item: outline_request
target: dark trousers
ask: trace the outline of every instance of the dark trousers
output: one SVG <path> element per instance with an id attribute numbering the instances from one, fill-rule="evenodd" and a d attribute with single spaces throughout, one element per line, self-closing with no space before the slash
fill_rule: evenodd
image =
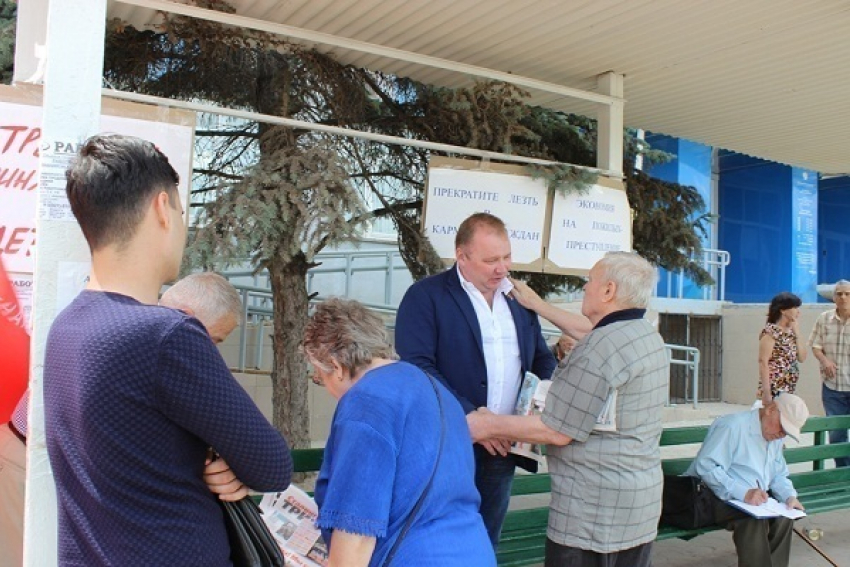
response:
<path id="1" fill-rule="evenodd" d="M 825 412 L 827 416 L 838 415 L 850 415 L 850 392 L 844 392 L 833 390 L 822 383 L 822 400 Z M 829 432 L 829 442 L 832 444 L 846 442 L 848 441 L 848 429 L 834 430 Z M 843 467 L 850 466 L 850 457 L 839 457 L 834 459 L 837 467 Z"/>
<path id="2" fill-rule="evenodd" d="M 547 538 L 545 550 L 545 567 L 651 567 L 651 559 L 652 542 L 621 551 L 609 553 L 597 553 L 592 551 L 560 545 Z"/>
<path id="3" fill-rule="evenodd" d="M 793 520 L 783 517 L 764 519 L 757 519 L 749 515 L 717 498 L 712 493 L 714 508 L 715 522 L 733 531 L 733 540 L 735 544 L 739 567 L 787 567 L 789 563 L 790 550 L 793 528 Z"/>
<path id="4" fill-rule="evenodd" d="M 475 483 L 481 498 L 480 513 L 482 517 L 494 550 L 497 549 L 502 527 L 508 508 L 512 483 L 515 471 L 515 462 L 512 456 L 504 457 L 492 456 L 481 445 L 475 444 L 474 449 L 476 470 L 475 475 Z"/>

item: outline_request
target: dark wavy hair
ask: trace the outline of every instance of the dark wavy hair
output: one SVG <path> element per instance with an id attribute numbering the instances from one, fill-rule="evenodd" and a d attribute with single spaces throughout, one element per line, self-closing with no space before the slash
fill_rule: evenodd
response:
<path id="1" fill-rule="evenodd" d="M 789 292 L 782 292 L 773 297 L 769 306 L 768 317 L 767 321 L 770 323 L 776 323 L 780 318 L 783 310 L 799 307 L 802 305 L 802 300 L 794 294 Z"/>
<path id="2" fill-rule="evenodd" d="M 73 212 L 92 251 L 109 245 L 126 243 L 133 237 L 153 197 L 160 191 L 167 191 L 172 208 L 180 207 L 177 186 L 179 176 L 170 164 L 167 157 L 150 142 L 135 137 L 113 134 L 101 134 L 90 137 L 82 146 L 76 159 L 66 172 L 66 193 Z"/>

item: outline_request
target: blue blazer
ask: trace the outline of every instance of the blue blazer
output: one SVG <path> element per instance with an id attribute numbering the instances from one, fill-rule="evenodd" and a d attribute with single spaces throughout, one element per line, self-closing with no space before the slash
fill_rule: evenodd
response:
<path id="1" fill-rule="evenodd" d="M 419 367 L 441 381 L 456 396 L 466 413 L 487 405 L 487 374 L 480 326 L 472 303 L 462 286 L 455 265 L 444 272 L 419 281 L 408 289 L 399 307 L 396 321 L 395 340 L 396 350 L 402 359 Z M 522 374 L 529 370 L 542 379 L 549 379 L 557 363 L 544 340 L 537 315 L 521 306 L 515 300 L 507 298 L 516 328 L 520 353 Z"/>

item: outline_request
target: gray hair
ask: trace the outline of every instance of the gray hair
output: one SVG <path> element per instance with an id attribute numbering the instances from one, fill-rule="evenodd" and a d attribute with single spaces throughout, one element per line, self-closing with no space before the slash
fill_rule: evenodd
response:
<path id="1" fill-rule="evenodd" d="M 833 299 L 834 301 L 835 292 L 841 287 L 850 287 L 850 281 L 844 279 L 840 279 L 834 284 L 833 291 Z"/>
<path id="2" fill-rule="evenodd" d="M 235 318 L 237 322 L 241 320 L 242 310 L 242 305 L 240 297 L 237 291 L 229 281 L 220 275 L 212 272 L 191 274 L 178 281 L 163 294 L 160 301 L 160 305 L 176 309 L 190 309 L 196 318 L 206 326 L 211 325 L 229 315 Z"/>
<path id="3" fill-rule="evenodd" d="M 305 327 L 301 348 L 311 362 L 326 372 L 331 372 L 333 360 L 354 375 L 368 366 L 376 358 L 398 359 L 394 349 L 389 343 L 384 321 L 357 301 L 339 298 L 331 298 L 318 305 Z"/>
<path id="4" fill-rule="evenodd" d="M 635 253 L 629 252 L 609 252 L 596 264 L 601 267 L 602 277 L 605 281 L 613 281 L 616 285 L 616 301 L 625 308 L 640 308 L 644 309 L 648 306 L 657 282 L 657 270 L 647 260 Z"/>

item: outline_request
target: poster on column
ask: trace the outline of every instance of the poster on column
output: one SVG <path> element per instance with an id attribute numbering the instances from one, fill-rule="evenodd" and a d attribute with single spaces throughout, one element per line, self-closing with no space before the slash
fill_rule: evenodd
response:
<path id="1" fill-rule="evenodd" d="M 480 168 L 477 161 L 445 158 L 432 158 L 429 167 L 423 218 L 425 233 L 440 256 L 448 263 L 453 262 L 455 257 L 455 238 L 458 227 L 464 219 L 476 212 L 488 212 L 500 218 L 506 225 L 511 243 L 513 268 L 531 271 L 539 269 L 542 264 L 545 232 L 548 189 L 543 180 L 531 179 L 522 167 L 491 164 L 485 168 Z"/>
<path id="2" fill-rule="evenodd" d="M 51 177 L 49 187 L 44 188 L 41 210 L 37 210 L 37 201 L 39 174 L 39 158 L 44 141 L 41 135 L 41 88 L 34 86 L 0 86 L 0 253 L 9 273 L 33 274 L 36 237 L 36 218 L 72 222 L 76 223 L 64 193 L 64 165 L 55 168 L 57 173 Z M 186 209 L 191 179 L 192 155 L 195 117 L 192 113 L 104 99 L 100 131 L 130 135 L 150 140 L 162 150 L 180 176 L 179 193 Z M 49 154 L 66 165 L 73 158 L 79 146 L 79 140 L 52 141 Z"/>

